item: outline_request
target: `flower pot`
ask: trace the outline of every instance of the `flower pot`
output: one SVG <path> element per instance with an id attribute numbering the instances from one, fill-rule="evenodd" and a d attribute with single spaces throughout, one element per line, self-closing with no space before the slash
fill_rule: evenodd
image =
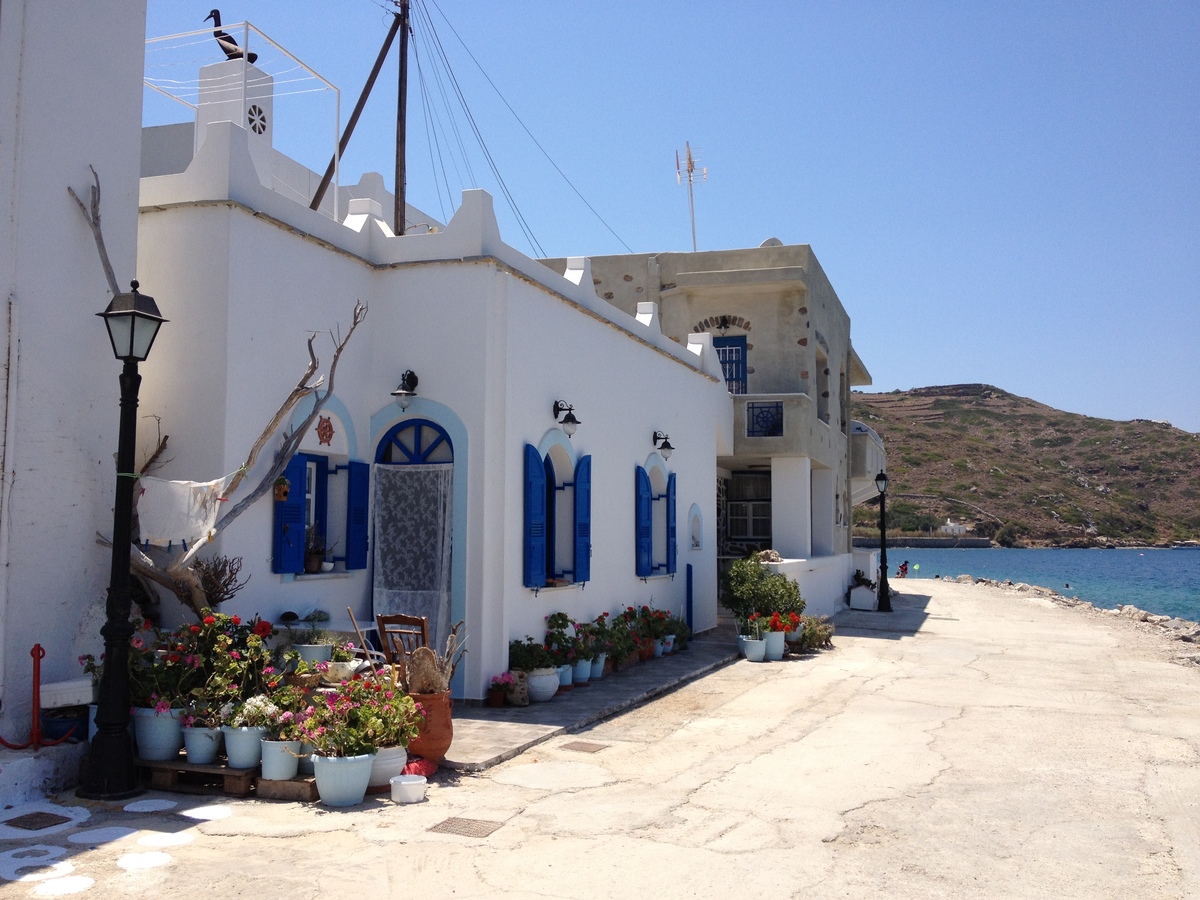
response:
<path id="1" fill-rule="evenodd" d="M 261 770 L 262 778 L 268 780 L 289 780 L 295 778 L 298 773 L 299 754 L 301 742 L 298 740 L 282 741 L 262 739 L 261 744 Z"/>
<path id="2" fill-rule="evenodd" d="M 353 676 L 358 668 L 360 661 L 356 660 L 346 662 L 329 662 L 329 666 L 324 675 L 325 680 L 336 684 L 341 682 L 350 680 Z"/>
<path id="3" fill-rule="evenodd" d="M 652 643 L 652 654 L 655 658 L 663 656 L 664 646 L 662 639 L 654 639 Z"/>
<path id="4" fill-rule="evenodd" d="M 591 676 L 591 659 L 581 659 L 575 663 L 574 668 L 573 680 L 575 685 L 587 684 Z"/>
<path id="5" fill-rule="evenodd" d="M 600 680 L 603 676 L 607 656 L 607 652 L 600 653 L 592 660 L 590 668 L 590 680 Z"/>
<path id="6" fill-rule="evenodd" d="M 314 775 L 313 750 L 313 746 L 307 742 L 302 742 L 299 751 L 299 757 L 297 761 L 297 774 L 303 776 Z"/>
<path id="7" fill-rule="evenodd" d="M 775 661 L 782 660 L 786 647 L 785 648 L 784 632 L 780 631 L 771 631 L 764 635 L 765 643 L 765 658 L 770 661 Z"/>
<path id="8" fill-rule="evenodd" d="M 663 650 L 664 654 L 669 654 L 674 652 L 674 645 L 676 636 L 673 633 L 664 637 L 663 642 Z"/>
<path id="9" fill-rule="evenodd" d="M 559 678 L 557 669 L 548 667 L 533 670 L 527 673 L 528 692 L 530 701 L 535 702 L 546 702 L 553 698 L 557 692 L 559 684 Z"/>
<path id="10" fill-rule="evenodd" d="M 332 648 L 332 644 L 294 644 L 293 647 L 299 654 L 301 659 L 307 663 L 311 664 L 319 662 L 325 662 L 331 660 Z"/>
<path id="11" fill-rule="evenodd" d="M 406 748 L 398 746 L 388 746 L 378 748 L 371 767 L 370 777 L 368 783 L 368 792 L 374 792 L 386 790 L 394 777 L 402 775 L 405 766 L 408 760 L 408 756 Z"/>
<path id="12" fill-rule="evenodd" d="M 226 754 L 229 767 L 237 769 L 248 769 L 257 767 L 261 761 L 262 751 L 261 741 L 268 731 L 265 726 L 244 726 L 238 727 L 225 725 L 221 727 L 225 738 Z"/>
<path id="13" fill-rule="evenodd" d="M 449 690 L 444 692 L 424 694 L 410 693 L 410 697 L 421 706 L 424 712 L 424 718 L 419 727 L 418 735 L 410 743 L 408 749 L 411 753 L 436 763 L 441 763 L 452 742 L 453 735 L 452 712 L 452 702 Z"/>
<path id="14" fill-rule="evenodd" d="M 313 574 L 320 573 L 322 564 L 325 560 L 325 556 L 324 552 L 316 553 L 310 553 L 306 552 L 304 556 L 304 572 L 308 574 Z"/>
<path id="15" fill-rule="evenodd" d="M 160 713 L 151 708 L 133 708 L 134 730 L 139 756 L 144 761 L 163 761 L 175 759 L 183 746 L 183 729 L 178 717 L 180 710 L 172 710 Z"/>
<path id="16" fill-rule="evenodd" d="M 567 663 L 557 667 L 557 671 L 559 678 L 559 686 L 560 692 L 570 691 L 573 687 L 574 675 L 574 668 L 572 664 Z"/>
<path id="17" fill-rule="evenodd" d="M 273 487 L 274 495 L 274 500 L 277 502 L 284 502 L 288 499 L 290 491 L 290 484 L 276 482 Z"/>
<path id="18" fill-rule="evenodd" d="M 520 670 L 511 670 L 514 679 L 513 684 L 508 687 L 506 693 L 508 704 L 517 707 L 527 707 L 530 701 L 528 687 L 527 673 Z"/>
<path id="19" fill-rule="evenodd" d="M 491 708 L 499 708 L 505 706 L 506 688 L 489 688 L 487 695 L 487 705 Z"/>
<path id="20" fill-rule="evenodd" d="M 766 651 L 766 639 L 760 639 L 756 640 L 748 638 L 743 639 L 743 648 L 745 657 L 748 661 L 755 662 L 761 662 L 764 660 Z"/>
<path id="21" fill-rule="evenodd" d="M 375 754 L 364 754 L 359 756 L 343 757 L 330 757 L 318 755 L 314 756 L 315 781 L 320 800 L 324 805 L 334 807 L 344 807 L 357 804 L 363 801 L 370 778 L 373 761 Z"/>
<path id="22" fill-rule="evenodd" d="M 639 646 L 639 659 L 643 662 L 650 660 L 654 657 L 654 641 L 648 638 L 642 640 Z"/>
<path id="23" fill-rule="evenodd" d="M 88 705 L 88 741 L 90 742 L 95 735 L 97 730 L 95 719 L 98 712 L 98 704 L 94 703 Z"/>
<path id="24" fill-rule="evenodd" d="M 744 641 L 746 640 L 746 636 L 739 633 L 737 636 L 737 646 L 739 655 L 745 656 Z"/>
<path id="25" fill-rule="evenodd" d="M 412 803 L 424 801 L 427 784 L 426 776 L 416 775 L 399 775 L 390 779 L 391 797 L 394 802 L 401 803 Z"/>
<path id="26" fill-rule="evenodd" d="M 213 764 L 221 748 L 223 735 L 219 727 L 192 726 L 183 728 L 184 745 L 188 763 L 204 765 Z"/>

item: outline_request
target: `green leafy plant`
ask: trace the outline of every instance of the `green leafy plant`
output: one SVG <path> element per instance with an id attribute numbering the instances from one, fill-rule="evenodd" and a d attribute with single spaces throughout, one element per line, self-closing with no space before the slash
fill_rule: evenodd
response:
<path id="1" fill-rule="evenodd" d="M 344 682 L 334 691 L 314 695 L 311 709 L 298 729 L 319 755 L 331 757 L 344 757 L 373 753 L 382 746 L 407 746 L 416 735 L 423 713 L 413 699 L 403 692 L 395 682 L 377 679 L 357 679 Z"/>
<path id="2" fill-rule="evenodd" d="M 536 669 L 554 667 L 555 663 L 548 649 L 541 644 L 535 642 L 532 636 L 527 636 L 524 641 L 511 641 L 509 645 L 509 669 L 519 671 L 532 671 Z"/>
<path id="3" fill-rule="evenodd" d="M 722 604 L 739 618 L 746 619 L 753 611 L 768 616 L 773 612 L 801 614 L 806 604 L 801 596 L 798 585 L 784 574 L 775 572 L 755 558 L 751 557 L 733 562 L 722 577 Z"/>

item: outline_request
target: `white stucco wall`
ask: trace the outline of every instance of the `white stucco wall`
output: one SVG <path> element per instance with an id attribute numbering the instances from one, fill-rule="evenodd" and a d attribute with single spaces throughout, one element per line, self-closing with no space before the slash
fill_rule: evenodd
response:
<path id="1" fill-rule="evenodd" d="M 135 269 L 142 61 L 139 38 L 145 31 L 144 3 L 83 4 L 70 10 L 31 0 L 5 0 L 0 18 L 0 287 L 0 353 L 8 370 L 3 442 L 4 487 L 0 499 L 0 700 L 0 734 L 21 741 L 28 734 L 32 645 L 39 642 L 48 653 L 41 667 L 44 682 L 79 676 L 78 653 L 98 649 L 110 555 L 96 543 L 96 533 L 111 533 L 120 365 L 114 358 L 102 323 L 94 317 L 111 299 L 91 233 L 66 190 L 71 185 L 87 202 L 93 165 L 101 177 L 103 226 L 108 252 L 122 289 L 138 274 Z"/>
<path id="2" fill-rule="evenodd" d="M 541 638 L 546 614 L 561 609 L 580 619 L 644 603 L 683 613 L 687 564 L 693 564 L 695 626 L 702 630 L 716 625 L 715 488 L 717 453 L 730 444 L 732 405 L 709 347 L 697 344 L 698 356 L 595 297 L 589 278 L 567 280 L 501 242 L 487 194 L 468 191 L 454 220 L 440 234 L 389 238 L 376 220 L 355 218 L 350 229 L 281 199 L 243 175 L 249 161 L 243 133 L 217 122 L 186 173 L 144 179 L 140 251 L 163 314 L 170 318 L 145 369 L 144 410 L 161 415 L 172 446 L 163 477 L 203 480 L 231 472 L 304 368 L 306 334 L 346 324 L 355 299 L 368 303 L 369 315 L 340 362 L 334 391 L 355 436 L 350 456 L 371 462 L 381 435 L 404 418 L 427 417 L 454 434 L 456 499 L 454 618 L 465 618 L 471 643 L 459 690 L 468 697 L 481 697 L 488 677 L 507 668 L 507 642 L 530 634 Z M 559 398 L 573 404 L 582 423 L 569 448 L 593 456 L 592 577 L 586 586 L 531 591 L 522 585 L 523 445 L 540 443 L 555 425 L 550 407 Z M 242 557 L 252 583 L 226 609 L 276 619 L 281 612 L 319 605 L 341 619 L 349 605 L 361 623 L 371 621 L 369 571 L 301 579 L 270 573 L 272 504 L 264 500 L 224 531 L 214 550 Z M 655 430 L 668 431 L 677 449 L 668 467 L 677 477 L 680 534 L 677 576 L 639 580 L 634 565 L 634 467 L 646 464 Z M 419 373 L 418 397 L 404 413 L 389 396 L 406 368 Z M 700 548 L 692 550 L 686 512 L 695 505 L 705 530 Z M 268 453 L 248 477 L 251 484 L 267 470 Z M 324 338 L 315 345 L 326 367 L 330 343 Z"/>

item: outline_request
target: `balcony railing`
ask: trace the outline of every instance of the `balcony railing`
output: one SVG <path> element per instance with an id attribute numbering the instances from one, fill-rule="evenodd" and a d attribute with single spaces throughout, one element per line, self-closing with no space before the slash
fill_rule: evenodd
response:
<path id="1" fill-rule="evenodd" d="M 784 432 L 784 417 L 783 404 L 780 400 L 772 402 L 747 402 L 746 407 L 746 437 L 775 437 L 782 436 Z"/>

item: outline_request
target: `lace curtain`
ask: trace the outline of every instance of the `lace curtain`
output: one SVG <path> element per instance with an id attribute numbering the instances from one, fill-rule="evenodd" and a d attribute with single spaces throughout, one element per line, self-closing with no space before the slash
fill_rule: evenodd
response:
<path id="1" fill-rule="evenodd" d="M 374 470 L 374 557 L 373 602 L 375 615 L 404 613 L 428 618 L 431 647 L 442 649 L 450 628 L 452 480 L 453 467 L 449 465 L 375 465 Z"/>

